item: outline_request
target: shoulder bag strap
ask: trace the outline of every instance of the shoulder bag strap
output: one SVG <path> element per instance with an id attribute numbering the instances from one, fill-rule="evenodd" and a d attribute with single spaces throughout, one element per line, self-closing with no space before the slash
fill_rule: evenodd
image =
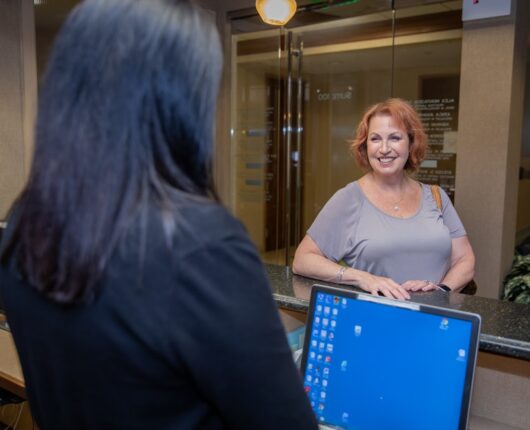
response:
<path id="1" fill-rule="evenodd" d="M 430 188 L 434 199 L 439 210 L 442 211 L 443 208 L 442 201 L 440 193 L 440 187 L 437 185 L 431 185 Z"/>

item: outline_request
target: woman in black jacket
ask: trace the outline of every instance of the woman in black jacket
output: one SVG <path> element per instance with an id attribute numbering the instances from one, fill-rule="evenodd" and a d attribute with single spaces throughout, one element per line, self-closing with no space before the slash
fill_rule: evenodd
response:
<path id="1" fill-rule="evenodd" d="M 32 412 L 41 429 L 316 429 L 316 423 L 291 356 L 261 263 L 241 224 L 218 203 L 212 184 L 211 165 L 214 108 L 222 62 L 219 40 L 214 26 L 190 0 L 86 0 L 73 11 L 57 38 L 42 87 L 36 131 L 35 156 L 28 184 L 12 209 L 0 250 L 0 287 L 24 373 Z"/>

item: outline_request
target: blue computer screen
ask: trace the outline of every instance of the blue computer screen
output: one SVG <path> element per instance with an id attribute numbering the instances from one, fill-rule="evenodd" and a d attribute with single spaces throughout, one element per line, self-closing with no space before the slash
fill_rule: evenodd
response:
<path id="1" fill-rule="evenodd" d="M 472 330 L 472 322 L 357 299 L 347 298 L 317 292 L 311 324 L 307 325 L 310 332 L 304 371 L 304 385 L 312 406 L 319 420 L 349 430 L 383 430 L 387 429 L 426 430 L 458 430 Z"/>

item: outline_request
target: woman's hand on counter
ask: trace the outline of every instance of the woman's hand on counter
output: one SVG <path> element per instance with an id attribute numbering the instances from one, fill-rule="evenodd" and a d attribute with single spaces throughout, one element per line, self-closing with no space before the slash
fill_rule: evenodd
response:
<path id="1" fill-rule="evenodd" d="M 389 278 L 373 275 L 367 272 L 357 271 L 357 285 L 364 290 L 374 295 L 382 295 L 389 298 L 393 298 L 405 300 L 406 299 L 410 299 L 410 295 L 405 288 L 393 280 Z"/>
<path id="2" fill-rule="evenodd" d="M 432 291 L 438 289 L 437 285 L 434 283 L 430 281 L 426 280 L 409 280 L 402 284 L 402 286 L 405 290 L 414 292 L 423 291 L 423 292 L 428 291 Z"/>

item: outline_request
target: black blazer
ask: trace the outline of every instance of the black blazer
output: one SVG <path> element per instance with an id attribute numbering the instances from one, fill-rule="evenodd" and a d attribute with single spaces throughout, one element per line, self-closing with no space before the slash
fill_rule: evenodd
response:
<path id="1" fill-rule="evenodd" d="M 149 214 L 144 238 L 139 229 L 133 228 L 124 236 L 110 261 L 101 281 L 101 292 L 95 302 L 84 306 L 66 307 L 48 301 L 17 275 L 14 263 L 0 269 L 0 287 L 5 300 L 8 318 L 21 361 L 32 411 L 41 430 L 94 429 L 317 429 L 317 424 L 292 357 L 265 274 L 255 249 L 241 225 L 224 209 L 212 203 L 190 201 L 178 209 L 180 222 L 173 240 L 166 240 L 158 212 L 153 209 Z M 146 251 L 140 253 L 140 245 L 145 237 Z"/>

